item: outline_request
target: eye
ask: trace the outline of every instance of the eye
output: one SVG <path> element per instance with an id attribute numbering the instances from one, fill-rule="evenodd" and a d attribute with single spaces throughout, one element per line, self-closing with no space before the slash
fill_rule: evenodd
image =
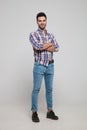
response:
<path id="1" fill-rule="evenodd" d="M 44 23 L 46 20 L 43 20 Z"/>

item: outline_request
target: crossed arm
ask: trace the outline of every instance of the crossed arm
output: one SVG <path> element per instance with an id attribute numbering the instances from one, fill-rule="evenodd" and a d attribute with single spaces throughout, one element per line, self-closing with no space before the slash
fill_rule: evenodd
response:
<path id="1" fill-rule="evenodd" d="M 31 44 L 32 42 L 32 45 L 34 49 L 34 50 L 41 51 L 48 50 L 46 51 L 53 52 L 58 51 L 58 47 L 59 47 L 57 42 L 56 41 L 54 37 L 53 38 L 53 43 L 49 42 L 50 43 L 39 44 L 36 36 L 34 35 L 36 34 L 31 33 L 30 35 L 30 39 L 29 37 Z"/>
<path id="2" fill-rule="evenodd" d="M 47 50 L 51 52 L 54 52 L 55 50 L 55 48 L 53 44 L 51 43 L 44 43 L 43 48 L 40 50 Z"/>

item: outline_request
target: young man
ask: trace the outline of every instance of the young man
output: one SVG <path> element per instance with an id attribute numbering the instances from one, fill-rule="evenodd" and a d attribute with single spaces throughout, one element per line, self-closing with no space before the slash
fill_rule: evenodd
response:
<path id="1" fill-rule="evenodd" d="M 46 95 L 47 109 L 47 113 L 46 117 L 50 119 L 57 120 L 58 120 L 58 116 L 56 116 L 53 110 L 52 97 L 52 89 L 53 83 L 54 69 L 54 65 L 53 52 L 57 52 L 59 47 L 59 46 L 56 40 L 53 35 L 54 34 L 49 33 L 46 29 L 47 21 L 47 17 L 45 13 L 41 12 L 37 14 L 36 19 L 38 27 L 38 28 L 35 32 L 31 32 L 29 38 L 31 43 L 33 47 L 34 53 L 34 60 L 33 77 L 33 83 L 32 100 L 32 121 L 34 122 L 38 122 L 40 121 L 37 113 L 38 107 L 38 94 L 40 90 L 43 76 L 45 81 Z"/>

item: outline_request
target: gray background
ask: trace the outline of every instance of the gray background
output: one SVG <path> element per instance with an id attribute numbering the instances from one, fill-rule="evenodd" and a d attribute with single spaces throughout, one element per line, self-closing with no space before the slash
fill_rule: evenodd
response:
<path id="1" fill-rule="evenodd" d="M 48 20 L 47 29 L 54 34 L 59 44 L 60 48 L 59 52 L 54 54 L 55 64 L 54 90 L 53 92 L 54 98 L 54 106 L 67 105 L 78 105 L 83 106 L 87 105 L 87 58 L 86 60 L 87 52 L 87 0 L 65 0 L 67 1 L 61 0 L 34 0 L 0 0 L 0 105 L 7 104 L 25 104 L 29 105 L 31 102 L 31 94 L 33 82 L 32 72 L 33 66 L 33 52 L 32 47 L 29 41 L 29 32 L 37 30 L 36 18 L 35 20 L 36 15 L 39 11 L 43 11 L 47 14 Z M 39 103 L 42 107 L 43 103 L 45 107 L 45 95 L 44 82 L 43 82 L 40 94 Z"/>

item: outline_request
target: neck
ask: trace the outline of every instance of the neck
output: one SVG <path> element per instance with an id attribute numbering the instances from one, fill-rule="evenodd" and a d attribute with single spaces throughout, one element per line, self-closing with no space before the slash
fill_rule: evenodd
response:
<path id="1" fill-rule="evenodd" d="M 45 29 L 41 31 L 44 32 L 42 33 L 46 34 L 46 30 Z"/>
<path id="2" fill-rule="evenodd" d="M 42 32 L 45 36 L 46 34 L 46 28 L 43 29 L 39 28 Z"/>

